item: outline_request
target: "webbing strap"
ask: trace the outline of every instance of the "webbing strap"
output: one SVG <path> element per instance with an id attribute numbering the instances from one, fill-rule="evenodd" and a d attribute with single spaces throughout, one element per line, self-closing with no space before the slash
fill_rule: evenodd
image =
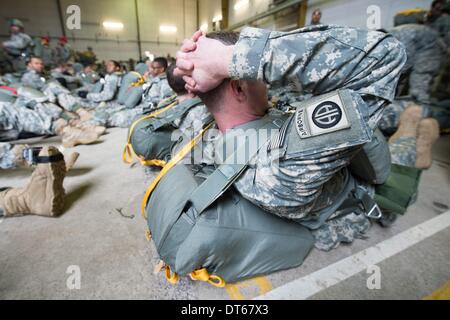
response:
<path id="1" fill-rule="evenodd" d="M 259 128 L 254 128 L 251 135 L 247 136 L 244 142 L 226 159 L 224 164 L 220 165 L 202 184 L 197 187 L 191 195 L 189 200 L 192 204 L 196 211 L 196 214 L 199 215 L 228 189 L 247 167 L 250 161 L 258 152 L 262 147 L 271 141 L 274 136 L 277 136 L 278 130 L 271 130 L 267 140 L 263 141 L 259 141 L 259 139 L 250 139 L 258 135 L 259 130 L 274 128 L 280 129 L 279 119 L 272 119 L 268 118 L 266 122 L 259 124 Z M 249 141 L 258 141 L 259 144 L 254 148 L 248 148 Z M 239 163 L 234 163 L 236 159 L 240 159 L 244 154 L 245 158 Z M 253 149 L 247 153 L 247 149 Z"/>
<path id="2" fill-rule="evenodd" d="M 169 115 L 164 115 L 164 117 L 160 117 L 156 118 L 152 121 L 152 127 L 154 131 L 170 123 L 179 118 L 192 108 L 202 103 L 201 99 L 195 98 L 197 99 L 190 99 L 182 102 L 177 105 L 177 112 L 173 112 L 168 114 Z"/>
<path id="3" fill-rule="evenodd" d="M 170 161 L 165 165 L 158 175 L 152 182 L 146 192 L 142 201 L 141 206 L 141 210 L 142 216 L 146 219 L 145 213 L 145 209 L 147 205 L 150 196 L 155 187 L 168 171 L 172 168 L 189 153 L 192 149 L 200 140 L 205 132 L 211 127 L 212 123 L 211 123 L 200 131 L 201 132 L 188 143 L 178 152 L 174 155 Z"/>
<path id="4" fill-rule="evenodd" d="M 133 155 L 134 151 L 131 144 L 131 138 L 133 131 L 137 124 L 144 120 L 155 117 L 160 114 L 171 108 L 178 103 L 175 101 L 167 106 L 141 118 L 135 121 L 130 128 L 128 137 L 127 142 L 124 149 L 122 157 L 123 162 L 127 163 L 128 164 L 132 163 L 133 159 Z"/>

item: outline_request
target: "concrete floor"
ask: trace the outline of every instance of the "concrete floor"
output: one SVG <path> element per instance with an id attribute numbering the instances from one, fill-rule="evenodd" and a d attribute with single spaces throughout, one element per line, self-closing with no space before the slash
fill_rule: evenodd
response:
<path id="1" fill-rule="evenodd" d="M 68 202 L 65 214 L 58 218 L 46 218 L 30 216 L 0 220 L 0 299 L 252 299 L 290 283 L 295 290 L 295 279 L 301 279 L 394 236 L 446 213 L 450 206 L 450 136 L 442 137 L 434 150 L 434 162 L 432 168 L 423 173 L 418 202 L 390 228 L 384 229 L 374 225 L 365 240 L 357 240 L 351 245 L 343 245 L 329 253 L 313 250 L 301 267 L 246 281 L 220 289 L 184 278 L 176 285 L 167 284 L 163 273 L 154 274 L 153 270 L 159 259 L 151 242 L 145 240 L 146 223 L 139 213 L 140 202 L 151 177 L 147 177 L 140 165 L 130 166 L 122 163 L 121 154 L 128 130 L 112 129 L 99 143 L 89 146 L 80 146 L 75 148 L 81 155 L 75 167 L 69 174 L 65 181 Z M 369 290 L 366 285 L 368 275 L 366 271 L 357 273 L 307 297 L 313 299 L 421 299 L 446 284 L 450 279 L 450 227 L 441 230 L 377 264 L 381 271 L 381 290 Z M 26 183 L 30 174 L 30 170 L 9 170 L 0 172 L 0 186 L 21 186 Z M 67 281 L 72 279 L 73 265 L 81 271 L 80 289 L 68 289 Z M 56 137 L 44 141 L 34 140 L 35 144 L 60 144 Z M 287 298 L 281 294 L 277 298 Z"/>

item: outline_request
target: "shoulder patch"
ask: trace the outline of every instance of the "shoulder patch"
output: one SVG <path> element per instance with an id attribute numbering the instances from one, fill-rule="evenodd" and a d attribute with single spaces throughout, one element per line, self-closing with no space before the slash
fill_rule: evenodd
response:
<path id="1" fill-rule="evenodd" d="M 345 107 L 339 92 L 334 92 L 303 103 L 297 108 L 295 116 L 295 125 L 300 138 L 307 138 L 329 133 L 349 128 L 351 125 L 348 119 Z"/>

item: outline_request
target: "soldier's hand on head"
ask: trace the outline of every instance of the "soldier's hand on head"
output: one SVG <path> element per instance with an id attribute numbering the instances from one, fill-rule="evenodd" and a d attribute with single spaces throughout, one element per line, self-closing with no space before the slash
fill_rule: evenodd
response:
<path id="1" fill-rule="evenodd" d="M 198 41 L 188 40 L 182 45 L 182 50 L 177 53 L 177 68 L 175 72 L 176 75 L 181 75 L 186 82 L 186 89 L 192 92 L 206 92 L 215 88 L 225 79 L 229 77 L 228 67 L 231 61 L 234 46 L 227 46 L 216 40 L 208 38 L 202 35 L 198 37 L 197 33 L 192 37 Z"/>

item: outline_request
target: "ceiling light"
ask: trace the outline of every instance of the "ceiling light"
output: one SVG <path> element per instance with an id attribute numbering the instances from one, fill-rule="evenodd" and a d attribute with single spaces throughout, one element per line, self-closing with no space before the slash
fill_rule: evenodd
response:
<path id="1" fill-rule="evenodd" d="M 122 30 L 124 27 L 123 23 L 119 22 L 108 21 L 104 21 L 103 23 L 103 27 L 106 29 L 113 30 Z"/>
<path id="2" fill-rule="evenodd" d="M 176 33 L 177 31 L 177 27 L 175 26 L 165 25 L 161 25 L 160 28 L 160 32 L 167 33 Z"/>

